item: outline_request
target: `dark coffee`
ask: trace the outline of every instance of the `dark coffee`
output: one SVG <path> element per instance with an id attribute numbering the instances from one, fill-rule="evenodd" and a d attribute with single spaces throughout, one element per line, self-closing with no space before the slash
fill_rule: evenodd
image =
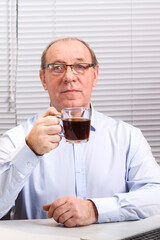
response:
<path id="1" fill-rule="evenodd" d="M 64 132 L 65 138 L 71 141 L 82 140 L 87 140 L 89 139 L 90 127 L 90 121 L 89 119 L 81 118 L 72 118 L 70 119 L 64 119 L 63 122 Z"/>

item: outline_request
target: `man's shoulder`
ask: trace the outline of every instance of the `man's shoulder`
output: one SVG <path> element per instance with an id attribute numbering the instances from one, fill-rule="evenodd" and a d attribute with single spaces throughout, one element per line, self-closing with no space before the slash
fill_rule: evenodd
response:
<path id="1" fill-rule="evenodd" d="M 36 121 L 42 114 L 37 114 L 29 118 L 23 123 L 19 124 L 11 129 L 5 132 L 4 135 L 4 136 L 6 135 L 11 139 L 20 139 L 18 140 L 24 139 L 25 135 L 26 137 L 27 135 L 31 130 L 33 126 Z"/>
<path id="2" fill-rule="evenodd" d="M 95 125 L 94 125 L 98 135 L 98 133 L 102 136 L 107 137 L 109 136 L 111 140 L 116 142 L 123 147 L 126 146 L 134 146 L 138 147 L 141 141 L 144 141 L 144 138 L 142 133 L 140 129 L 135 126 L 120 119 L 113 118 L 108 116 L 103 113 L 99 112 L 95 112 Z"/>
<path id="3" fill-rule="evenodd" d="M 98 126 L 100 125 L 102 127 L 106 126 L 106 127 L 111 129 L 116 128 L 118 128 L 127 129 L 131 131 L 131 130 L 135 131 L 139 130 L 138 131 L 140 130 L 135 126 L 130 123 L 125 121 L 121 119 L 115 118 L 107 115 L 107 114 L 97 111 L 94 110 L 94 120 Z"/>

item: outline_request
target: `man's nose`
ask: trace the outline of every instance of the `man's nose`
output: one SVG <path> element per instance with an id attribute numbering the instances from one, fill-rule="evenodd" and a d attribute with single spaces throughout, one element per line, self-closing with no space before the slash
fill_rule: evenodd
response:
<path id="1" fill-rule="evenodd" d="M 72 66 L 67 66 L 66 70 L 64 74 L 64 79 L 67 83 L 68 82 L 75 80 L 75 75 L 73 71 Z"/>

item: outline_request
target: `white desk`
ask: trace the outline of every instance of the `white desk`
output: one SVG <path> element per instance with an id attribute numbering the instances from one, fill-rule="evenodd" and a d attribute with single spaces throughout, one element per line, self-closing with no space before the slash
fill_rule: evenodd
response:
<path id="1" fill-rule="evenodd" d="M 53 219 L 37 220 L 16 220 L 0 221 L 0 239 L 5 240 L 52 240 L 95 240 L 116 240 L 133 235 L 133 233 L 140 233 L 144 231 L 148 231 L 158 227 L 160 227 L 160 215 L 137 221 L 126 222 L 114 223 L 94 224 L 87 226 L 81 227 L 67 228 L 62 225 L 55 223 Z"/>

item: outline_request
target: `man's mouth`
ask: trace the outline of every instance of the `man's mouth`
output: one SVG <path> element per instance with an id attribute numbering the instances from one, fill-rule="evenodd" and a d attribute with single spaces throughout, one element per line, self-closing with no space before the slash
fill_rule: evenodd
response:
<path id="1" fill-rule="evenodd" d="M 79 90 L 71 89 L 67 89 L 69 90 L 62 91 L 62 93 L 66 93 L 70 94 L 78 92 L 81 92 Z"/>

